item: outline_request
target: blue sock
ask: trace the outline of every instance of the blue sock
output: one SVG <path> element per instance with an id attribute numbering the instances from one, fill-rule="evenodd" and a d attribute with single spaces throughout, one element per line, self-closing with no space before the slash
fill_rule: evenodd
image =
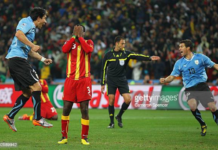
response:
<path id="1" fill-rule="evenodd" d="M 218 123 L 218 110 L 214 111 L 216 112 L 212 112 L 213 118 L 217 125 Z"/>
<path id="2" fill-rule="evenodd" d="M 207 124 L 203 121 L 203 120 L 201 116 L 201 114 L 197 108 L 195 111 L 191 111 L 192 113 L 200 124 L 202 126 Z"/>
<path id="3" fill-rule="evenodd" d="M 14 119 L 14 117 L 25 104 L 28 100 L 30 98 L 27 98 L 21 94 L 17 99 L 14 105 L 14 106 L 8 115 L 9 118 Z"/>

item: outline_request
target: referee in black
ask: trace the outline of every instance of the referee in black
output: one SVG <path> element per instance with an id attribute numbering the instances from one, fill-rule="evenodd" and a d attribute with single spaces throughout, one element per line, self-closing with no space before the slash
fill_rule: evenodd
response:
<path id="1" fill-rule="evenodd" d="M 105 81 L 106 69 L 107 71 L 107 92 L 109 99 L 109 106 L 108 111 L 109 109 L 110 123 L 108 127 L 109 128 L 114 128 L 114 106 L 115 94 L 118 87 L 120 93 L 123 97 L 124 98 L 124 102 L 119 113 L 116 117 L 116 118 L 118 122 L 118 126 L 122 128 L 123 127 L 122 120 L 122 116 L 124 112 L 128 107 L 131 101 L 131 97 L 129 93 L 129 88 L 125 73 L 127 63 L 128 64 L 129 59 L 135 59 L 143 61 L 159 60 L 161 58 L 157 56 L 154 56 L 150 57 L 145 55 L 139 54 L 135 54 L 131 52 L 124 49 L 125 45 L 125 40 L 122 36 L 117 36 L 115 39 L 115 45 L 114 49 L 105 54 L 103 61 L 101 72 L 101 92 L 104 93 L 105 87 Z"/>

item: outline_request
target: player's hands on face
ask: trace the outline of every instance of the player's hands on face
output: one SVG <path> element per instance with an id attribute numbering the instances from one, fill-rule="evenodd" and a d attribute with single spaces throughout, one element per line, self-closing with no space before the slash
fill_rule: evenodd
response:
<path id="1" fill-rule="evenodd" d="M 83 35 L 83 27 L 82 26 L 78 26 L 78 37 L 82 37 Z"/>
<path id="2" fill-rule="evenodd" d="M 159 82 L 160 80 L 160 83 L 163 83 L 161 84 L 165 83 L 165 78 L 160 78 Z"/>
<path id="3" fill-rule="evenodd" d="M 50 59 L 45 59 L 44 64 L 47 65 L 51 64 L 52 62 L 52 60 Z"/>
<path id="4" fill-rule="evenodd" d="M 31 48 L 32 51 L 37 52 L 42 49 L 41 48 L 39 45 L 33 45 Z"/>
<path id="5" fill-rule="evenodd" d="M 74 26 L 73 35 L 78 36 L 78 26 L 76 25 Z"/>
<path id="6" fill-rule="evenodd" d="M 160 60 L 160 57 L 158 56 L 151 56 L 151 58 L 150 56 L 151 60 Z"/>
<path id="7" fill-rule="evenodd" d="M 101 88 L 101 93 L 104 94 L 105 89 L 105 85 L 102 85 Z"/>

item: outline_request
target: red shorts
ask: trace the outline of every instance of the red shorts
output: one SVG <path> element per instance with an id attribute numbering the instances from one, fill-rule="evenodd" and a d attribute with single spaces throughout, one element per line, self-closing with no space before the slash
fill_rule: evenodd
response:
<path id="1" fill-rule="evenodd" d="M 41 116 L 44 118 L 48 119 L 56 115 L 57 115 L 56 109 L 54 108 L 50 101 L 46 101 L 48 102 L 43 103 L 45 102 L 41 102 Z"/>
<path id="2" fill-rule="evenodd" d="M 71 78 L 66 78 L 64 85 L 63 98 L 63 100 L 70 101 L 75 103 L 79 103 L 83 101 L 90 100 L 92 96 L 92 87 L 91 80 L 88 76 L 87 78 L 80 79 L 78 80 L 74 80 Z"/>

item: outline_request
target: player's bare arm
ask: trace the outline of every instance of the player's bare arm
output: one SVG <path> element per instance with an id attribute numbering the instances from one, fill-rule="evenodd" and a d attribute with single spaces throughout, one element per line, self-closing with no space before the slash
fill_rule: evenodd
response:
<path id="1" fill-rule="evenodd" d="M 165 78 L 160 78 L 160 83 L 164 84 L 162 83 L 168 83 L 172 82 L 175 78 L 175 76 L 169 76 Z"/>
<path id="2" fill-rule="evenodd" d="M 48 65 L 52 63 L 52 60 L 50 59 L 45 58 L 38 53 L 34 51 L 31 49 L 31 51 L 29 53 L 30 56 L 37 59 L 38 60 L 42 61 L 45 65 Z"/>
<path id="3" fill-rule="evenodd" d="M 213 66 L 217 71 L 218 69 L 218 64 L 216 64 Z"/>
<path id="4" fill-rule="evenodd" d="M 18 30 L 15 35 L 18 39 L 19 40 L 26 45 L 28 45 L 30 47 L 32 47 L 30 48 L 34 51 L 37 51 L 41 49 L 42 48 L 38 45 L 33 44 L 32 42 L 28 40 L 24 33 L 20 30 Z"/>
<path id="5" fill-rule="evenodd" d="M 106 85 L 101 85 L 101 93 L 104 94 L 105 86 Z"/>
<path id="6" fill-rule="evenodd" d="M 151 56 L 150 59 L 154 61 L 156 60 L 160 60 L 160 57 L 158 56 Z"/>

